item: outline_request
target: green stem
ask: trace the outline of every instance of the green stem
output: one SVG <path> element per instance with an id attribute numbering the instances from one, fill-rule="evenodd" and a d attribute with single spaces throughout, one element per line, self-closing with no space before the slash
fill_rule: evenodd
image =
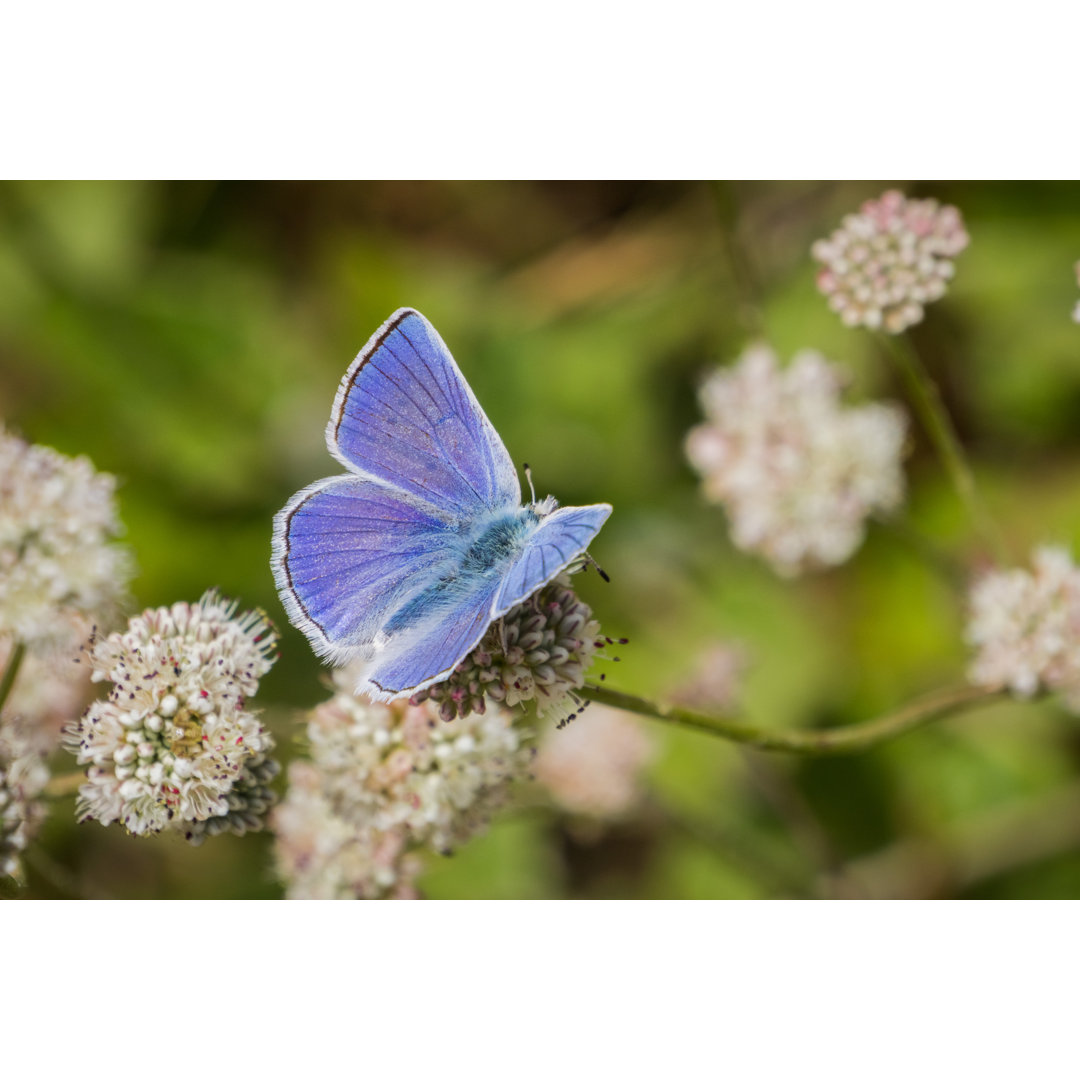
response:
<path id="1" fill-rule="evenodd" d="M 11 691 L 26 651 L 25 645 L 21 642 L 16 642 L 13 649 L 0 683 L 0 710 L 2 710 Z"/>
<path id="2" fill-rule="evenodd" d="M 878 527 L 889 533 L 913 555 L 942 579 L 949 587 L 958 591 L 965 591 L 969 585 L 969 569 L 950 553 L 942 549 L 903 518 L 883 516 L 877 520 Z"/>
<path id="3" fill-rule="evenodd" d="M 603 686 L 587 684 L 577 693 L 586 699 L 765 750 L 810 755 L 824 755 L 857 752 L 897 737 L 929 723 L 1003 698 L 1004 692 L 972 687 L 964 687 L 942 690 L 880 717 L 845 726 L 812 730 L 769 730 L 726 717 L 709 715 L 685 708 L 657 703 Z"/>
<path id="4" fill-rule="evenodd" d="M 930 376 L 907 336 L 882 333 L 878 336 L 904 381 L 922 421 L 964 506 L 968 513 L 978 534 L 998 562 L 1004 564 L 1008 561 L 1004 543 L 983 505 L 977 491 L 973 475 L 949 415 L 943 404 L 937 385 Z"/>

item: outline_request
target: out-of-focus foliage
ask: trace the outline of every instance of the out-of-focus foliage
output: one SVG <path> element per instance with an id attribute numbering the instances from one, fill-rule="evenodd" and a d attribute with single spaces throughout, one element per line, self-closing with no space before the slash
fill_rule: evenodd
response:
<path id="1" fill-rule="evenodd" d="M 272 515 L 298 487 L 336 471 L 322 436 L 338 379 L 366 339 L 397 306 L 416 306 L 437 326 L 516 461 L 530 462 L 539 490 L 569 504 L 610 500 L 616 509 L 592 549 L 613 580 L 608 587 L 589 574 L 580 587 L 606 630 L 632 639 L 605 673 L 618 688 L 663 697 L 716 638 L 737 638 L 747 652 L 746 717 L 761 725 L 800 726 L 857 721 L 964 676 L 961 593 L 933 569 L 907 535 L 917 530 L 972 569 L 968 523 L 916 424 L 907 469 L 910 502 L 901 529 L 872 525 L 868 540 L 847 566 L 787 583 L 730 545 L 722 512 L 705 504 L 681 450 L 686 431 L 699 419 L 694 389 L 709 365 L 733 361 L 747 342 L 724 240 L 728 220 L 755 276 L 769 339 L 782 356 L 811 346 L 851 370 L 853 397 L 904 398 L 870 335 L 844 328 L 817 292 L 809 246 L 863 200 L 893 186 L 959 206 L 971 237 L 948 295 L 911 334 L 942 388 L 991 507 L 1018 563 L 1038 541 L 1072 544 L 1080 533 L 1080 327 L 1072 323 L 1080 233 L 1074 186 L 1019 184 L 736 184 L 719 194 L 704 183 L 449 183 L 267 184 L 0 184 L 0 416 L 11 429 L 118 475 L 120 512 L 140 569 L 132 587 L 139 607 L 197 599 L 209 586 L 267 611 L 282 631 L 281 657 L 256 699 L 286 755 L 302 725 L 296 711 L 328 696 L 319 662 L 283 616 L 268 566 Z M 429 897 L 756 897 L 811 892 L 840 867 L 901 869 L 930 894 L 989 896 L 1080 895 L 1080 821 L 1055 844 L 1029 826 L 1030 850 L 998 835 L 1080 780 L 1080 728 L 1052 703 L 998 706 L 929 728 L 860 756 L 816 762 L 754 756 L 718 740 L 653 724 L 662 749 L 651 767 L 652 800 L 634 818 L 606 829 L 586 828 L 543 807 L 512 811 L 453 857 L 435 862 L 421 884 Z M 28 896 L 276 897 L 268 835 L 215 838 L 196 850 L 173 838 L 138 839 L 72 819 L 71 800 L 56 801 L 31 863 Z M 983 862 L 939 870 L 940 853 L 961 840 L 978 846 Z"/>

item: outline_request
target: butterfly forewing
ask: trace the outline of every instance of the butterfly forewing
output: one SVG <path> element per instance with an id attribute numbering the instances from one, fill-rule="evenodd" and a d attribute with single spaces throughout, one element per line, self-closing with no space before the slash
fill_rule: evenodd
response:
<path id="1" fill-rule="evenodd" d="M 348 467 L 381 480 L 465 521 L 485 509 L 519 505 L 520 487 L 513 464 L 503 444 L 466 383 L 446 346 L 428 320 L 412 309 L 400 309 L 375 334 L 350 367 L 339 388 L 327 434 L 329 450 Z"/>

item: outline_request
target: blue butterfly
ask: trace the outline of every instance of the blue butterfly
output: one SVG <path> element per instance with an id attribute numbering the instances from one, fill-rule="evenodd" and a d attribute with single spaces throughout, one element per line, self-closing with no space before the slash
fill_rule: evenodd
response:
<path id="1" fill-rule="evenodd" d="M 547 583 L 585 552 L 613 508 L 606 504 L 559 508 L 552 497 L 522 506 L 519 479 L 508 453 L 434 327 L 417 311 L 403 307 L 374 334 L 350 366 L 338 389 L 325 435 L 329 451 L 349 472 L 313 483 L 294 495 L 274 519 L 272 567 L 281 599 L 292 623 L 306 634 L 316 652 L 336 665 L 360 663 L 358 691 L 382 702 L 408 696 L 442 680 L 475 648 L 491 623 Z"/>

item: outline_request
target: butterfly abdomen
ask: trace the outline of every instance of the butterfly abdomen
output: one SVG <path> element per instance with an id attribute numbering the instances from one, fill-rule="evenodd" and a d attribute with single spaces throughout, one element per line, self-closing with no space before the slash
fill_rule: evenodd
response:
<path id="1" fill-rule="evenodd" d="M 521 507 L 506 511 L 498 511 L 467 533 L 453 539 L 448 537 L 448 562 L 436 581 L 406 601 L 390 618 L 385 628 L 388 633 L 399 632 L 457 604 L 465 593 L 475 590 L 478 581 L 489 577 L 493 583 L 500 577 L 509 563 L 520 555 L 529 536 L 537 526 L 537 515 L 528 507 Z"/>

